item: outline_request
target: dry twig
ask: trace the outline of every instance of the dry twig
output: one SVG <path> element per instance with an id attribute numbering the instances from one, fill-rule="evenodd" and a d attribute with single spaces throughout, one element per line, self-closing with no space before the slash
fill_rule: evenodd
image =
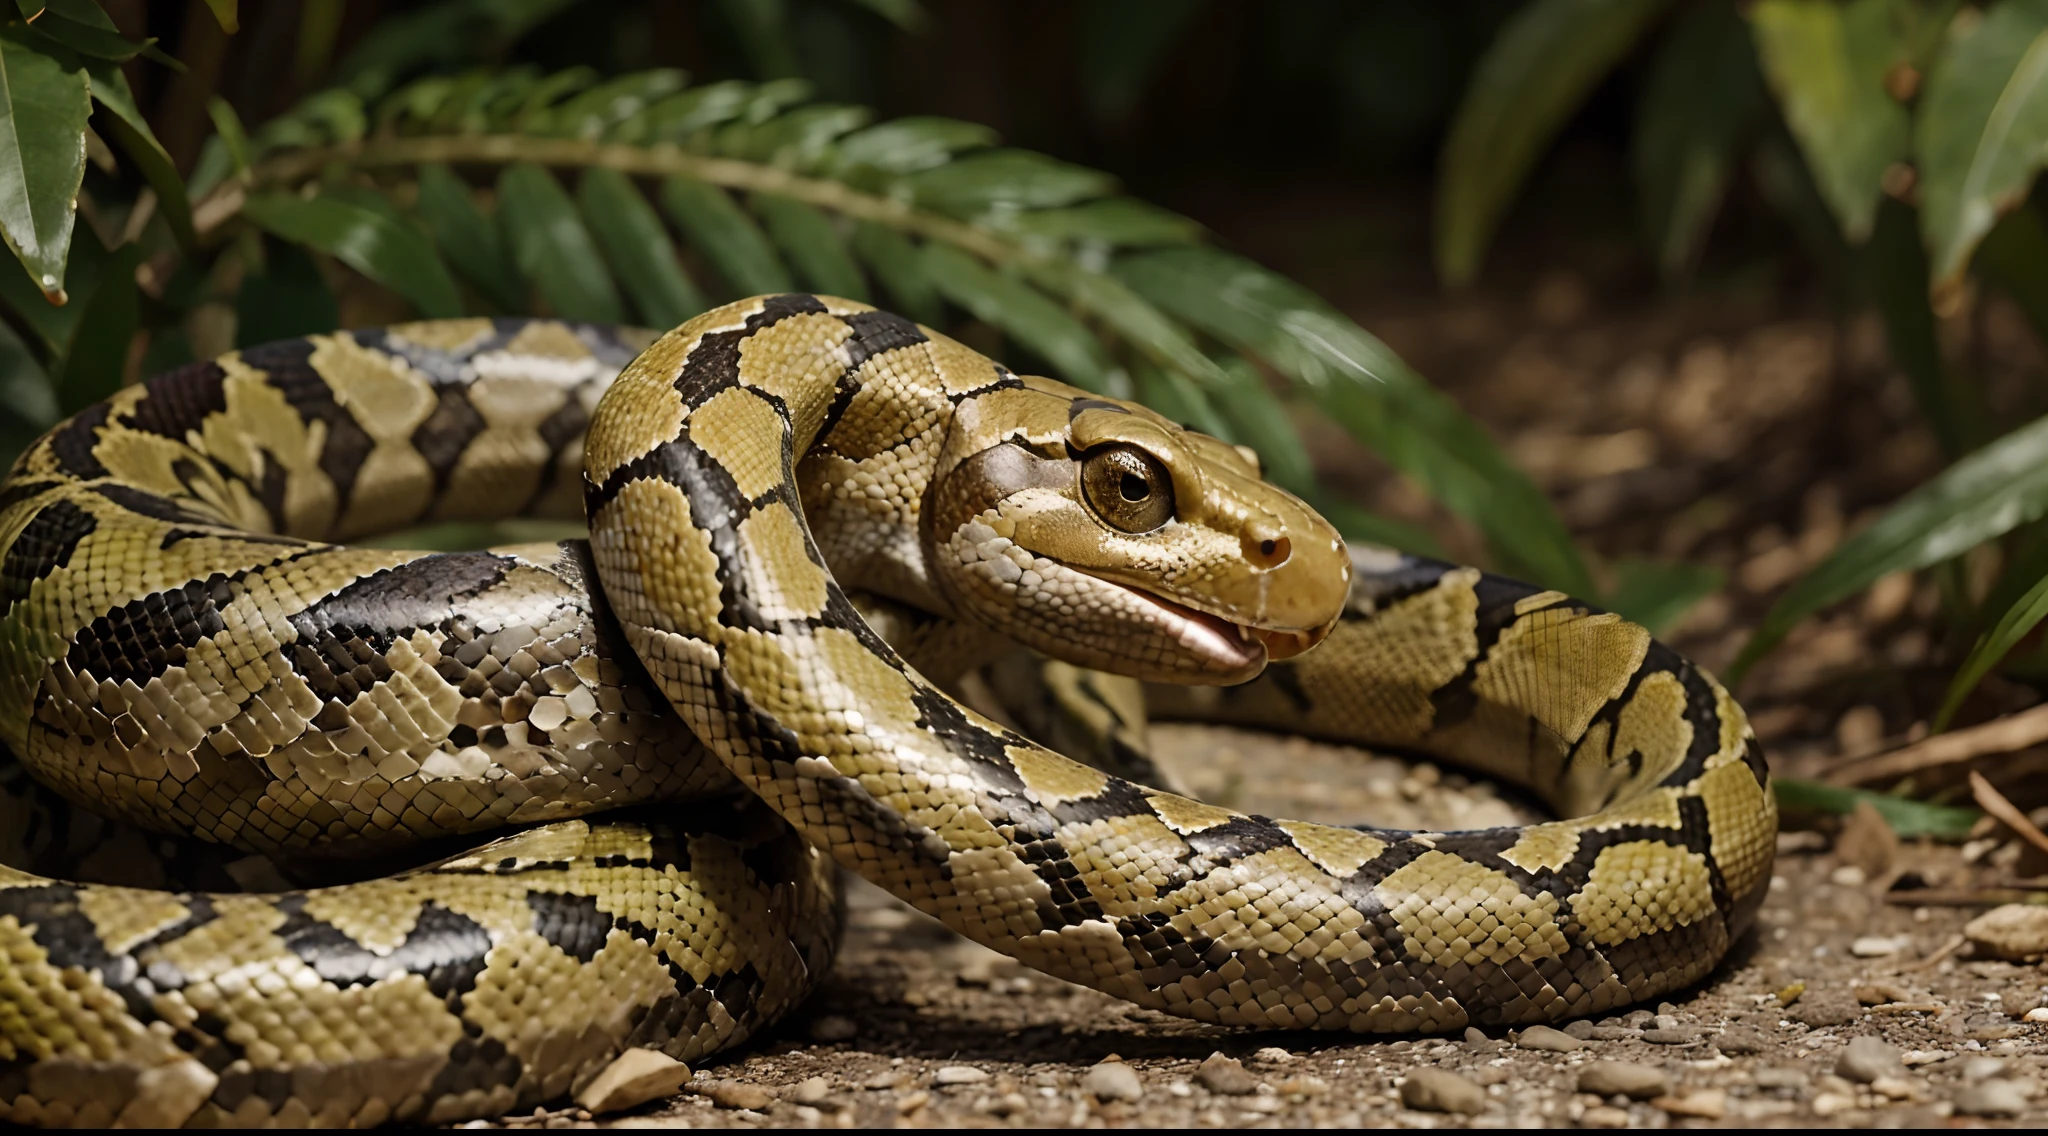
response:
<path id="1" fill-rule="evenodd" d="M 2027 816 L 2000 793 L 1979 773 L 1973 770 L 1968 774 L 1973 796 L 1985 813 L 2003 823 L 2039 851 L 2048 854 L 2048 834 L 2044 834 Z"/>
<path id="2" fill-rule="evenodd" d="M 2048 742 L 2048 703 L 1973 727 L 1941 734 L 1888 752 L 1841 763 L 1826 775 L 1826 781 L 1841 785 L 1861 785 L 1891 781 L 1932 768 L 1963 763 L 1985 755 L 2007 753 Z"/>

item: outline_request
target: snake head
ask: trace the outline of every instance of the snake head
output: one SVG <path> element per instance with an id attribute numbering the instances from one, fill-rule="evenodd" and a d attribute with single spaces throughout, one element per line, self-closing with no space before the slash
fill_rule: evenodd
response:
<path id="1" fill-rule="evenodd" d="M 1255 677 L 1269 661 L 1296 655 L 1320 642 L 1335 624 L 1348 595 L 1351 567 L 1341 538 L 1330 524 L 1299 499 L 1265 481 L 1251 452 L 1187 429 L 1135 403 L 1108 399 L 1042 378 L 1026 378 L 1023 385 L 976 395 L 958 407 L 925 502 L 920 528 L 931 574 L 957 611 L 1040 651 L 1076 664 L 1157 681 L 1227 685 Z"/>

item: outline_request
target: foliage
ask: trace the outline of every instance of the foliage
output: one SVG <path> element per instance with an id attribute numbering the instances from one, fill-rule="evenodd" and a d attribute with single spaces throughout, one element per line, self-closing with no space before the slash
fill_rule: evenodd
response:
<path id="1" fill-rule="evenodd" d="M 1529 169 L 1590 91 L 1641 47 L 1651 54 L 1636 111 L 1634 161 L 1649 245 L 1665 274 L 1678 279 L 1695 263 L 1745 149 L 1756 147 L 1764 196 L 1787 207 L 1794 226 L 1812 233 L 1815 207 L 1827 218 L 1818 243 L 1846 250 L 1830 260 L 1842 293 L 1874 306 L 1926 422 L 1954 464 L 1848 542 L 1778 599 L 1731 671 L 1736 678 L 1802 619 L 1893 572 L 1936 568 L 1989 541 L 2006 544 L 2005 573 L 1965 615 L 1963 631 L 1977 636 L 1937 720 L 1945 726 L 1968 690 L 2005 659 L 2048 611 L 2048 557 L 2018 556 L 2018 533 L 2048 507 L 2047 420 L 1999 437 L 1976 384 L 1944 359 L 1936 333 L 1938 314 L 1957 308 L 1969 273 L 2014 298 L 2040 331 L 2048 332 L 2048 235 L 2030 192 L 2048 155 L 2048 0 L 1993 0 L 1980 6 L 1945 0 L 1761 0 L 1745 7 L 1718 0 L 1671 6 L 1648 0 L 1531 0 L 1508 22 L 1478 67 L 1446 147 L 1438 200 L 1437 260 L 1447 281 L 1466 283 Z"/>
<path id="2" fill-rule="evenodd" d="M 0 150 L 0 228 L 29 274 L 0 271 L 0 305 L 26 346 L 0 363 L 9 408 L 38 428 L 150 368 L 178 363 L 191 352 L 333 327 L 345 296 L 381 292 L 390 317 L 533 313 L 670 326 L 726 298 L 800 287 L 874 301 L 966 335 L 976 345 L 1095 391 L 1154 398 L 1222 436 L 1258 449 L 1279 482 L 1326 502 L 1354 535 L 1433 550 L 1413 529 L 1374 520 L 1316 490 L 1290 405 L 1312 404 L 1483 531 L 1503 565 L 1541 582 L 1594 595 L 1591 574 L 1542 496 L 1478 427 L 1370 335 L 1298 285 L 1209 243 L 1196 223 L 1123 194 L 1107 174 L 1002 144 L 985 126 L 927 116 L 877 122 L 866 108 L 818 99 L 790 70 L 789 21 L 778 3 L 720 8 L 762 80 L 694 84 L 668 68 L 604 76 L 587 67 L 471 66 L 472 51 L 497 51 L 566 10 L 568 0 L 442 0 L 385 20 L 332 72 L 340 83 L 249 129 L 220 98 L 209 107 L 213 132 L 188 180 L 179 178 L 111 60 L 153 49 L 123 39 L 91 0 L 23 1 L 23 17 L 0 26 L 0 124 L 17 142 Z M 1637 572 L 1619 601 L 1665 617 L 1713 585 L 1695 572 Z M 1116 104 L 1151 62 L 1091 63 L 1095 97 Z M 119 169 L 85 171 L 85 151 L 102 134 L 123 148 Z M 922 10 L 900 0 L 864 0 L 881 17 L 914 28 Z M 1175 34 L 1109 23 L 1100 35 L 1151 37 L 1153 58 Z M 116 225 L 71 239 L 80 202 Z M 213 5 L 225 31 L 236 17 L 232 3 Z"/>

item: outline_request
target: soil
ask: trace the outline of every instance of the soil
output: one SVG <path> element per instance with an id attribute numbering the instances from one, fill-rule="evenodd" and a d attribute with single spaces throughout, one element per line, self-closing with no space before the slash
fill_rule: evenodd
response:
<path id="1" fill-rule="evenodd" d="M 837 967 L 802 1014 L 750 1049 L 710 1063 L 679 1097 L 595 1122 L 572 1109 L 502 1123 L 556 1126 L 1507 1126 L 2038 1126 L 2048 1121 L 2048 1024 L 2022 1020 L 2048 1001 L 2048 970 L 1972 956 L 1960 930 L 1991 903 L 1981 885 L 2026 873 L 2022 844 L 1986 822 L 1964 848 L 1927 844 L 1842 840 L 1824 819 L 1822 831 L 1786 831 L 1760 926 L 1707 981 L 1666 1001 L 1572 1026 L 1579 1049 L 1542 1032 L 1385 1039 L 1231 1031 L 1178 1020 L 1036 974 L 959 938 L 872 888 L 851 880 L 850 929 Z M 1345 308 L 1482 421 L 1549 494 L 1605 584 L 1631 559 L 1713 565 L 1727 583 L 1664 632 L 1670 642 L 1711 669 L 1726 667 L 1776 594 L 1943 461 L 1874 322 L 1788 304 L 1771 282 L 1741 281 L 1669 299 L 1590 258 L 1541 271 L 1462 299 L 1349 274 L 1343 235 L 1359 206 L 1309 188 L 1282 208 L 1266 197 L 1239 223 L 1225 202 L 1183 207 Z M 1780 776 L 1823 777 L 1834 764 L 1922 737 L 1956 659 L 1935 583 L 1898 576 L 1802 625 L 1739 689 Z M 1518 802 L 1450 772 L 1287 738 L 1164 725 L 1158 748 L 1189 787 L 1212 800 L 1273 815 L 1434 828 L 1477 827 L 1535 817 Z M 1974 296 L 1942 324 L 1943 344 L 1977 376 L 1996 415 L 2038 415 L 2041 349 L 2016 309 Z M 1426 527 L 1454 557 L 1485 562 L 1477 532 L 1353 446 L 1331 423 L 1301 421 L 1325 481 L 1375 510 Z M 2024 809 L 2048 805 L 2048 754 L 2034 749 L 1976 765 Z M 1583 1071 L 1601 1061 L 1664 1074 L 1641 1098 L 1578 1092 Z M 1962 711 L 1965 726 L 2035 704 L 2033 689 L 1993 678 Z M 1463 1077 L 1470 1113 L 1416 1109 L 1429 1069 Z M 1882 1039 L 1899 1063 L 1874 1082 L 1843 1057 L 1856 1038 Z M 1960 767 L 1915 787 L 1918 796 L 1967 800 Z M 1913 887 L 1955 906 L 1914 905 Z M 1977 588 L 1996 564 L 1969 562 Z M 1231 1058 L 1243 1074 L 1201 1070 Z"/>

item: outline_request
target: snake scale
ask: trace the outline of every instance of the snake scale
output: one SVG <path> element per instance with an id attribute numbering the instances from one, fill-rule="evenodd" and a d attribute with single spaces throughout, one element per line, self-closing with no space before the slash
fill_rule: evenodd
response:
<path id="1" fill-rule="evenodd" d="M 0 491 L 0 736 L 37 778 L 69 799 L 141 825 L 273 853 L 378 850 L 517 824 L 514 834 L 422 868 L 332 887 L 267 894 L 177 892 L 76 883 L 0 868 L 0 1118 L 37 1125 L 370 1124 L 492 1115 L 573 1092 L 633 1045 L 689 1060 L 740 1041 L 795 1005 L 829 965 L 838 927 L 833 861 L 1031 967 L 1172 1013 L 1223 1025 L 1389 1032 L 1548 1021 L 1617 1007 L 1699 980 L 1752 921 L 1769 876 L 1776 820 L 1763 758 L 1739 708 L 1713 679 L 1633 625 L 1573 599 L 1468 569 L 1344 544 L 1319 515 L 1261 480 L 1253 458 L 1137 406 L 1013 372 L 903 318 L 831 297 L 780 295 L 727 304 L 659 337 L 545 320 L 439 320 L 247 348 L 131 386 L 55 428 L 18 461 Z M 1069 663 L 1165 683 L 1244 684 L 1202 703 L 1213 717 L 1444 757 L 1527 787 L 1568 820 L 1447 834 L 1354 829 L 1244 815 L 1125 781 L 1042 748 L 926 679 L 991 631 Z M 337 543 L 426 521 L 513 516 L 587 516 L 590 540 L 429 555 Z M 934 618 L 932 635 L 883 640 L 848 587 Z"/>

